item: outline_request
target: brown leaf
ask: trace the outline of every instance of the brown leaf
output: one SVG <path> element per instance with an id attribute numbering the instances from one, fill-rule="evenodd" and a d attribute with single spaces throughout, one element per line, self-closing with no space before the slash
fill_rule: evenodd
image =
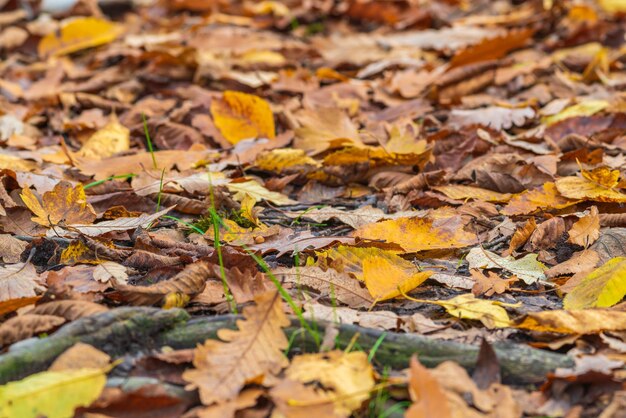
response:
<path id="1" fill-rule="evenodd" d="M 119 291 L 124 299 L 129 303 L 135 305 L 153 305 L 162 302 L 168 294 L 180 294 L 192 297 L 202 292 L 208 278 L 213 277 L 213 273 L 208 263 L 204 262 L 197 262 L 187 266 L 185 269 L 172 278 L 149 286 L 137 286 L 116 284 L 115 289 Z"/>
<path id="2" fill-rule="evenodd" d="M 283 352 L 288 346 L 288 341 L 281 329 L 291 324 L 283 311 L 281 299 L 277 293 L 270 292 L 256 297 L 256 305 L 244 308 L 243 314 L 245 319 L 237 321 L 238 330 L 221 329 L 217 335 L 222 341 L 209 339 L 196 348 L 194 358 L 194 369 L 187 370 L 182 377 L 189 382 L 188 389 L 195 388 L 199 390 L 202 403 L 208 405 L 234 399 L 245 384 L 253 381 L 266 384 L 272 381 L 272 377 L 288 365 L 288 361 Z"/>
<path id="3" fill-rule="evenodd" d="M 495 273 L 491 271 L 488 272 L 488 276 L 486 276 L 479 270 L 475 269 L 471 269 L 470 272 L 472 276 L 476 281 L 472 289 L 472 293 L 476 296 L 481 296 L 479 295 L 491 296 L 495 294 L 501 294 L 509 290 L 511 283 L 517 281 L 517 278 L 509 279 L 502 279 Z"/>
<path id="4" fill-rule="evenodd" d="M 477 387 L 482 390 L 486 389 L 494 383 L 500 383 L 501 379 L 501 370 L 498 358 L 491 344 L 483 337 L 478 356 L 476 367 L 472 375 L 472 379 L 476 384 Z"/>
<path id="5" fill-rule="evenodd" d="M 505 55 L 510 51 L 524 46 L 529 38 L 533 35 L 534 29 L 519 29 L 512 30 L 503 35 L 498 36 L 494 38 L 483 39 L 480 43 L 469 47 L 457 53 L 451 60 L 450 65 L 454 67 L 500 58 Z"/>
<path id="6" fill-rule="evenodd" d="M 0 234 L 0 258 L 4 263 L 11 264 L 20 262 L 20 257 L 22 253 L 25 249 L 28 244 L 24 241 L 19 240 L 8 234 Z"/>
<path id="7" fill-rule="evenodd" d="M 415 355 L 411 359 L 409 374 L 409 393 L 413 402 L 407 411 L 405 416 L 408 418 L 428 418 L 432 417 L 453 418 L 452 412 L 449 407 L 447 398 L 443 390 L 436 379 L 432 375 L 418 360 Z"/>
<path id="8" fill-rule="evenodd" d="M 326 394 L 317 390 L 312 386 L 308 386 L 298 381 L 294 380 L 284 379 L 270 390 L 270 395 L 278 410 L 281 414 L 287 418 L 308 418 L 312 416 L 320 418 L 338 418 L 344 416 L 341 414 L 336 414 L 334 410 L 330 395 Z M 300 406 L 299 403 L 307 404 L 307 407 Z"/>
<path id="9" fill-rule="evenodd" d="M 31 315 L 27 314 L 17 316 L 9 319 L 0 325 L 0 347 L 31 337 L 39 333 L 49 331 L 59 326 L 65 322 L 65 319 L 57 316 L 45 315 Z"/>
<path id="10" fill-rule="evenodd" d="M 111 360 L 110 356 L 103 352 L 88 344 L 78 342 L 60 355 L 47 370 L 49 371 L 72 370 L 84 368 L 93 368 L 100 369 L 108 366 Z"/>
<path id="11" fill-rule="evenodd" d="M 569 235 L 568 242 L 581 246 L 586 248 L 598 239 L 600 235 L 600 222 L 598 210 L 596 206 L 592 206 L 588 214 L 587 214 L 574 223 L 568 233 Z"/>
<path id="12" fill-rule="evenodd" d="M 61 300 L 57 301 L 52 301 L 37 306 L 32 310 L 28 312 L 29 314 L 38 315 L 62 317 L 68 321 L 73 321 L 80 318 L 108 311 L 107 307 L 103 305 L 87 301 L 77 300 Z"/>
<path id="13" fill-rule="evenodd" d="M 42 291 L 45 289 L 37 282 L 38 276 L 33 264 L 29 263 L 18 263 L 0 267 L 0 302 L 7 300 L 35 296 L 37 291 Z"/>
<path id="14" fill-rule="evenodd" d="M 58 182 L 52 191 L 44 193 L 42 199 L 43 205 L 28 187 L 24 188 L 21 195 L 24 202 L 28 207 L 36 216 L 31 219 L 35 222 L 45 226 L 55 226 L 61 223 L 70 225 L 75 224 L 90 224 L 97 218 L 94 209 L 87 201 L 82 185 L 78 185 L 74 187 L 69 182 Z"/>

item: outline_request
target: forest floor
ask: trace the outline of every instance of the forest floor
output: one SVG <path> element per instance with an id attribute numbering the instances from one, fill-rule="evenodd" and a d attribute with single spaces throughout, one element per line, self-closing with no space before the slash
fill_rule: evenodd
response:
<path id="1" fill-rule="evenodd" d="M 100 14 L 80 4 L 63 15 L 45 15 L 0 1 L 0 290 L 0 417 L 362 417 L 626 417 L 626 6 L 623 1 L 498 1 L 336 0 L 238 1 L 233 0 L 108 2 Z"/>

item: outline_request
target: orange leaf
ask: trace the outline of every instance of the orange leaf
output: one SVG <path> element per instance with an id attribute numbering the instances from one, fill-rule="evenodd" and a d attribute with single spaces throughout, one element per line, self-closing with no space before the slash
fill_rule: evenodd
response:
<path id="1" fill-rule="evenodd" d="M 500 36 L 493 38 L 483 40 L 479 43 L 469 47 L 457 53 L 452 59 L 450 64 L 451 68 L 475 63 L 483 61 L 498 59 L 506 55 L 508 52 L 521 47 L 525 45 L 527 40 L 531 37 L 534 31 L 531 29 L 523 29 L 519 30 L 512 30 Z"/>
<path id="2" fill-rule="evenodd" d="M 600 222 L 598 210 L 596 206 L 594 206 L 590 209 L 590 213 L 581 218 L 573 225 L 568 234 L 569 234 L 568 242 L 581 246 L 587 247 L 598 239 L 600 235 Z"/>
<path id="3" fill-rule="evenodd" d="M 391 299 L 409 292 L 421 284 L 433 274 L 429 271 L 418 271 L 415 266 L 410 266 L 413 268 L 404 268 L 400 265 L 394 264 L 384 257 L 375 256 L 367 258 L 363 261 L 363 277 L 368 290 L 374 299 L 379 301 Z"/>
<path id="4" fill-rule="evenodd" d="M 43 205 L 30 189 L 27 187 L 23 189 L 21 195 L 22 199 L 26 205 L 36 216 L 32 218 L 33 221 L 45 226 L 55 226 L 62 222 L 69 225 L 76 224 L 90 224 L 97 218 L 94 209 L 87 201 L 83 187 L 80 183 L 74 187 L 68 182 L 62 181 L 55 185 L 54 189 L 45 193 L 42 199 Z"/>
<path id="5" fill-rule="evenodd" d="M 436 378 L 432 375 L 430 371 L 419 362 L 416 356 L 412 356 L 409 373 L 409 392 L 413 403 L 410 408 L 406 411 L 405 418 L 429 418 L 433 417 L 442 418 L 453 418 L 448 404 L 448 400 L 444 391 Z"/>
<path id="6" fill-rule="evenodd" d="M 216 126 L 227 140 L 233 144 L 245 139 L 264 137 L 271 139 L 275 139 L 275 126 L 272 112 L 269 103 L 263 99 L 254 95 L 233 91 L 225 91 L 222 99 L 216 99 L 211 102 L 211 112 Z"/>
<path id="7" fill-rule="evenodd" d="M 573 205 L 578 202 L 567 199 L 560 195 L 554 183 L 548 181 L 540 188 L 532 190 L 528 190 L 513 196 L 510 200 L 507 206 L 502 209 L 501 213 L 508 216 L 521 215 L 532 213 L 539 209 L 561 209 Z"/>

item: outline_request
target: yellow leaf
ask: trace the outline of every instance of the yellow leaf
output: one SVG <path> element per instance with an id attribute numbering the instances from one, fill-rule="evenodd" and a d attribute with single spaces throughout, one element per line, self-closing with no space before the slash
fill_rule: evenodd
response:
<path id="1" fill-rule="evenodd" d="M 73 417 L 76 408 L 89 405 L 98 398 L 106 383 L 105 369 L 92 369 L 86 368 L 76 370 L 48 371 L 34 374 L 20 381 L 12 382 L 0 387 L 0 417 L 5 418 L 17 417 L 22 418 L 35 418 L 43 416 L 50 418 L 66 418 Z"/>
<path id="2" fill-rule="evenodd" d="M 283 352 L 289 345 L 288 341 L 282 329 L 291 323 L 283 311 L 281 297 L 274 292 L 268 292 L 255 297 L 256 305 L 247 307 L 243 309 L 244 320 L 237 320 L 238 330 L 222 329 L 218 331 L 218 336 L 222 341 L 209 339 L 195 349 L 193 363 L 195 368 L 183 372 L 183 379 L 190 383 L 187 389 L 198 388 L 202 403 L 208 405 L 233 399 L 237 396 L 245 384 L 253 382 L 262 383 L 265 378 L 276 374 L 289 364 Z"/>
<path id="3" fill-rule="evenodd" d="M 354 233 L 356 237 L 373 240 L 382 240 L 400 245 L 407 252 L 415 252 L 427 250 L 461 248 L 474 244 L 476 240 L 475 234 L 464 230 L 461 217 L 453 215 L 453 217 L 433 220 L 428 218 L 401 218 L 385 221 L 363 226 Z"/>
<path id="4" fill-rule="evenodd" d="M 190 300 L 189 296 L 183 293 L 179 292 L 172 292 L 167 294 L 164 298 L 162 308 L 165 309 L 180 308 L 184 308 Z"/>
<path id="5" fill-rule="evenodd" d="M 234 198 L 239 201 L 243 201 L 246 195 L 247 195 L 255 199 L 255 201 L 266 200 L 277 205 L 285 205 L 297 203 L 281 193 L 270 191 L 256 181 L 252 180 L 247 180 L 249 181 L 234 183 L 234 182 L 226 184 L 226 186 L 231 192 L 235 193 Z"/>
<path id="6" fill-rule="evenodd" d="M 510 324 L 510 320 L 506 311 L 500 303 L 488 300 L 476 299 L 474 295 L 470 293 L 465 294 L 443 301 L 430 301 L 430 302 L 444 307 L 448 313 L 456 317 L 467 319 L 479 320 L 488 328 L 497 328 L 508 327 Z"/>
<path id="7" fill-rule="evenodd" d="M 568 242 L 581 246 L 587 247 L 597 240 L 600 235 L 600 222 L 598 210 L 596 206 L 594 206 L 590 209 L 590 213 L 584 216 L 574 223 L 568 234 L 569 234 Z"/>
<path id="8" fill-rule="evenodd" d="M 130 130 L 119 123 L 116 117 L 112 117 L 110 122 L 101 129 L 94 133 L 85 143 L 77 154 L 78 156 L 93 159 L 107 158 L 124 151 L 130 149 Z"/>
<path id="9" fill-rule="evenodd" d="M 436 190 L 444 194 L 451 199 L 462 200 L 470 199 L 488 202 L 506 202 L 511 198 L 511 194 L 505 194 L 489 190 L 471 186 L 459 185 L 450 185 L 446 186 L 434 187 L 433 190 Z"/>
<path id="10" fill-rule="evenodd" d="M 391 299 L 409 292 L 418 286 L 431 276 L 433 272 L 427 271 L 418 271 L 416 266 L 409 262 L 410 267 L 391 263 L 388 258 L 374 256 L 364 259 L 363 264 L 363 276 L 366 286 L 372 297 L 379 301 Z"/>
<path id="11" fill-rule="evenodd" d="M 304 383 L 316 383 L 320 384 L 333 402 L 336 413 L 340 416 L 348 416 L 360 407 L 362 403 L 371 397 L 369 392 L 374 388 L 374 372 L 365 352 L 357 351 L 347 353 L 342 351 L 333 351 L 325 353 L 303 354 L 295 357 L 286 372 L 287 378 Z"/>
<path id="12" fill-rule="evenodd" d="M 373 257 L 382 258 L 395 265 L 405 270 L 416 267 L 413 263 L 398 256 L 396 252 L 382 249 L 375 247 L 355 247 L 340 245 L 340 246 L 316 253 L 318 260 L 318 265 L 332 268 L 340 272 L 345 272 L 350 274 L 361 281 L 365 281 L 363 273 L 363 268 L 364 260 Z"/>
<path id="13" fill-rule="evenodd" d="M 626 13 L 626 0 L 599 0 L 601 7 L 606 11 L 610 13 Z"/>
<path id="14" fill-rule="evenodd" d="M 452 418 L 453 416 L 449 406 L 445 391 L 430 371 L 420 363 L 415 355 L 411 359 L 409 374 L 409 393 L 413 403 L 406 412 L 406 418 L 427 418 L 431 417 L 446 418 Z"/>
<path id="15" fill-rule="evenodd" d="M 37 216 L 32 218 L 33 221 L 45 226 L 55 226 L 62 222 L 69 225 L 76 224 L 90 224 L 95 220 L 96 216 L 94 209 L 87 201 L 85 193 L 82 185 L 78 183 L 74 188 L 70 183 L 62 181 L 56 184 L 53 190 L 45 193 L 42 199 L 43 205 L 30 189 L 26 187 L 22 191 L 21 196 L 26 206 Z"/>
<path id="16" fill-rule="evenodd" d="M 587 100 L 572 106 L 570 106 L 557 114 L 545 117 L 541 121 L 547 126 L 549 126 L 566 119 L 574 117 L 586 116 L 590 116 L 603 110 L 609 106 L 609 102 L 605 100 Z"/>
<path id="17" fill-rule="evenodd" d="M 320 167 L 320 163 L 305 154 L 303 150 L 288 148 L 277 149 L 260 154 L 256 159 L 255 164 L 259 169 L 280 173 L 287 169 L 304 168 L 307 166 Z"/>
<path id="18" fill-rule="evenodd" d="M 275 128 L 273 115 L 269 103 L 263 99 L 257 96 L 234 91 L 225 91 L 222 99 L 214 99 L 211 103 L 211 111 L 215 125 L 226 139 L 233 144 L 245 139 L 264 137 L 271 139 L 275 139 Z"/>
<path id="19" fill-rule="evenodd" d="M 294 147 L 304 150 L 308 154 L 318 154 L 329 149 L 335 149 L 346 145 L 350 145 L 358 147 L 363 145 L 359 137 L 358 129 L 345 112 L 341 109 L 328 107 L 311 110 L 303 110 L 298 114 L 297 119 L 301 126 L 295 130 L 296 136 L 294 140 Z"/>
<path id="20" fill-rule="evenodd" d="M 528 214 L 534 212 L 539 209 L 561 209 L 576 204 L 577 202 L 566 198 L 560 195 L 555 184 L 551 182 L 547 182 L 540 188 L 532 190 L 528 190 L 513 196 L 509 201 L 506 207 L 501 210 L 502 214 L 510 216 Z"/>
<path id="21" fill-rule="evenodd" d="M 42 38 L 38 46 L 38 52 L 40 56 L 57 56 L 64 55 L 79 51 L 84 49 L 106 44 L 115 40 L 122 31 L 121 27 L 109 21 L 92 17 L 80 17 L 72 20 L 62 26 L 59 33 L 54 31 Z"/>
<path id="22" fill-rule="evenodd" d="M 415 165 L 422 166 L 428 162 L 430 158 L 430 149 L 425 149 L 420 153 L 401 153 L 391 152 L 382 147 L 363 146 L 357 147 L 348 147 L 334 152 L 326 156 L 323 163 L 325 166 L 334 165 L 350 165 L 368 162 L 375 166 L 388 165 Z"/>
<path id="23" fill-rule="evenodd" d="M 569 310 L 599 307 L 610 307 L 621 301 L 626 295 L 626 257 L 617 257 L 608 261 L 602 266 L 588 274 L 570 293 L 568 293 L 564 299 L 564 308 Z"/>
<path id="24" fill-rule="evenodd" d="M 582 310 L 558 310 L 529 313 L 516 322 L 515 326 L 519 328 L 543 332 L 552 332 L 568 334 L 592 334 L 604 331 L 621 331 L 626 330 L 626 312 L 622 311 L 603 309 L 586 309 Z"/>
<path id="25" fill-rule="evenodd" d="M 619 170 L 611 170 L 605 167 L 600 167 L 592 171 L 582 170 L 581 177 L 570 176 L 561 178 L 556 180 L 556 187 L 562 196 L 572 199 L 590 200 L 604 202 L 626 202 L 626 195 L 613 189 L 618 185 L 619 174 Z"/>
<path id="26" fill-rule="evenodd" d="M 24 160 L 18 157 L 6 154 L 0 154 L 0 169 L 9 169 L 15 171 L 22 171 L 29 172 L 34 170 L 37 168 L 37 164 L 35 162 Z"/>

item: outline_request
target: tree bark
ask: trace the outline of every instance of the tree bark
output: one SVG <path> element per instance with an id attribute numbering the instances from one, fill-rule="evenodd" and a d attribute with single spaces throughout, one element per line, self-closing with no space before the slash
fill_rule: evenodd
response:
<path id="1" fill-rule="evenodd" d="M 189 315 L 181 309 L 164 310 L 144 308 L 119 308 L 97 315 L 80 319 L 66 325 L 49 337 L 14 344 L 9 352 L 0 356 L 0 384 L 19 379 L 46 369 L 58 355 L 78 341 L 90 344 L 114 357 L 144 352 L 166 346 L 177 349 L 192 348 L 208 339 L 216 339 L 218 330 L 224 328 L 235 329 L 237 316 L 227 315 L 189 319 Z M 336 339 L 337 348 L 344 349 L 354 341 L 354 348 L 370 352 L 381 338 L 372 360 L 377 364 L 399 369 L 406 368 L 412 355 L 416 354 L 424 365 L 432 367 L 449 360 L 454 361 L 470 371 L 475 367 L 479 348 L 474 345 L 438 340 L 423 335 L 393 333 L 340 323 L 337 327 L 339 333 Z M 544 380 L 546 373 L 560 367 L 570 367 L 574 364 L 571 357 L 509 342 L 495 343 L 494 348 L 500 362 L 504 382 L 512 384 L 540 383 Z M 294 337 L 289 353 L 318 352 L 316 340 L 302 328 L 298 320 L 293 318 L 291 326 L 286 329 L 287 336 Z M 311 327 L 322 334 L 328 323 L 323 321 L 310 322 Z"/>

